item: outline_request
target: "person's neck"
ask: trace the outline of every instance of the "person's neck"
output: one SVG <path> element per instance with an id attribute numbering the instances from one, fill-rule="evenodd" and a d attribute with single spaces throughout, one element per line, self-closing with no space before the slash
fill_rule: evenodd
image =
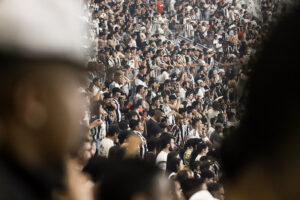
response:
<path id="1" fill-rule="evenodd" d="M 166 152 L 164 153 L 169 153 L 169 151 L 170 153 L 169 148 L 164 148 L 162 151 Z"/>

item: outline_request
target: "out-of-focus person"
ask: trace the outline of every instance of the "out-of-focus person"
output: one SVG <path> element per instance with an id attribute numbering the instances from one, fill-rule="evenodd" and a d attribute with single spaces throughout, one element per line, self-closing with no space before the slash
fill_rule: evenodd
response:
<path id="1" fill-rule="evenodd" d="M 299 25 L 300 15 L 300 7 L 295 6 L 294 10 L 289 14 L 280 19 L 278 25 L 272 30 L 270 35 L 263 45 L 263 50 L 257 54 L 256 59 L 252 63 L 254 67 L 253 72 L 245 92 L 246 106 L 246 113 L 239 127 L 235 133 L 226 138 L 221 150 L 223 171 L 225 184 L 224 187 L 227 200 L 248 200 L 252 199 L 261 200 L 283 200 L 287 199 L 292 200 L 299 199 L 300 193 L 298 186 L 300 174 L 299 170 L 300 166 L 300 160 L 298 156 L 300 152 L 299 117 L 300 110 L 299 85 L 299 76 L 297 72 L 299 65 L 299 49 L 292 50 L 292 47 L 299 46 L 300 42 L 299 38 L 300 30 L 295 28 Z M 274 95 L 279 91 L 284 91 L 282 98 L 278 98 L 278 101 L 273 99 Z M 287 84 L 278 84 L 279 81 Z"/>
<path id="2" fill-rule="evenodd" d="M 80 14 L 74 1 L 65 1 L 51 0 L 47 1 L 29 0 L 20 1 L 16 0 L 2 0 L 0 6 L 0 115 L 0 199 L 24 199 L 28 200 L 35 199 L 52 199 L 53 191 L 66 191 L 67 187 L 64 180 L 66 172 L 66 161 L 69 154 L 78 150 L 82 135 L 79 121 L 83 118 L 84 100 L 78 91 L 82 69 L 80 46 L 81 27 L 77 20 Z"/>

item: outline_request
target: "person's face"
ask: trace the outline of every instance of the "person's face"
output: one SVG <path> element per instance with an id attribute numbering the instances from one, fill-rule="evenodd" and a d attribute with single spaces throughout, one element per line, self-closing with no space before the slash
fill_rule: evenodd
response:
<path id="1" fill-rule="evenodd" d="M 115 80 L 117 83 L 121 83 L 122 81 L 122 76 L 121 75 L 119 76 L 115 76 Z"/>
<path id="2" fill-rule="evenodd" d="M 80 120 L 83 119 L 84 114 L 85 102 L 84 97 L 77 91 L 80 85 L 78 79 L 78 72 L 71 68 L 70 66 L 61 64 L 45 64 L 32 69 L 32 73 L 26 77 L 22 83 L 16 84 L 13 96 L 22 96 L 22 102 L 17 101 L 14 104 L 16 113 L 11 115 L 13 119 L 15 117 L 19 120 L 14 120 L 14 127 L 20 126 L 20 130 L 27 130 L 28 137 L 33 137 L 38 146 L 39 154 L 48 159 L 47 160 L 48 164 L 61 163 L 67 154 L 78 150 L 79 145 L 83 135 L 80 130 Z"/>
<path id="3" fill-rule="evenodd" d="M 175 142 L 173 138 L 170 140 L 170 149 L 168 150 L 173 151 L 175 148 Z"/>
<path id="4" fill-rule="evenodd" d="M 138 116 L 136 115 L 135 115 L 130 118 L 133 120 L 138 120 Z"/>
<path id="5" fill-rule="evenodd" d="M 184 168 L 184 164 L 182 158 L 179 163 L 178 170 L 179 171 L 183 170 Z"/>
<path id="6" fill-rule="evenodd" d="M 100 79 L 99 79 L 96 84 L 99 88 L 101 86 L 101 82 Z"/>
<path id="7" fill-rule="evenodd" d="M 104 101 L 105 105 L 111 105 L 111 98 L 105 98 Z"/>
<path id="8" fill-rule="evenodd" d="M 143 86 L 140 91 L 140 94 L 144 94 L 145 90 L 145 88 Z"/>
<path id="9" fill-rule="evenodd" d="M 154 103 L 155 106 L 158 107 L 160 106 L 160 101 L 158 100 L 157 99 Z"/>
<path id="10" fill-rule="evenodd" d="M 143 70 L 143 74 L 146 74 L 147 73 L 147 69 L 146 66 Z"/>
<path id="11" fill-rule="evenodd" d="M 164 103 L 169 103 L 169 96 L 167 94 L 164 99 Z"/>
<path id="12" fill-rule="evenodd" d="M 142 122 L 139 122 L 138 129 L 139 131 L 143 132 L 144 131 L 144 127 Z"/>
<path id="13" fill-rule="evenodd" d="M 163 103 L 163 98 L 161 96 L 159 99 L 160 103 Z"/>
<path id="14" fill-rule="evenodd" d="M 92 157 L 92 152 L 91 154 L 92 150 L 92 146 L 90 142 L 85 142 L 84 145 L 82 154 L 81 161 L 83 164 L 86 164 L 91 157 Z"/>
<path id="15" fill-rule="evenodd" d="M 118 93 L 117 91 L 116 96 L 118 99 L 121 95 L 121 93 L 119 92 Z"/>

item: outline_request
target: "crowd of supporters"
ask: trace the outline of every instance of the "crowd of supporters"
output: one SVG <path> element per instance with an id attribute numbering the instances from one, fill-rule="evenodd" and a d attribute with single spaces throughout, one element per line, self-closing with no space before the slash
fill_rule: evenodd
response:
<path id="1" fill-rule="evenodd" d="M 95 182 L 102 182 L 99 199 L 119 199 L 127 195 L 129 200 L 135 191 L 127 187 L 136 187 L 136 192 L 144 189 L 138 185 L 145 182 L 157 173 L 155 166 L 161 169 L 171 182 L 172 199 L 224 199 L 224 190 L 220 184 L 221 174 L 217 151 L 224 137 L 230 134 L 239 124 L 244 108 L 238 103 L 243 98 L 242 91 L 249 72 L 246 63 L 255 52 L 256 46 L 262 39 L 261 34 L 266 23 L 270 21 L 269 13 L 274 7 L 271 1 L 263 1 L 263 19 L 257 19 L 248 12 L 247 5 L 235 0 L 193 0 L 189 1 L 179 0 L 158 1 L 148 0 L 114 0 L 91 0 L 83 2 L 85 13 L 82 19 L 89 27 L 89 32 L 83 39 L 91 44 L 91 49 L 86 46 L 89 75 L 84 85 L 80 90 L 88 105 L 82 125 L 88 128 L 85 132 L 89 132 L 84 146 L 79 155 L 80 162 L 85 171 L 91 174 Z M 138 161 L 120 161 L 126 157 L 138 157 L 153 164 L 151 169 Z M 119 193 L 107 193 L 116 186 L 120 189 Z M 118 160 L 119 166 L 113 165 Z M 165 196 L 160 192 L 160 197 Z"/>

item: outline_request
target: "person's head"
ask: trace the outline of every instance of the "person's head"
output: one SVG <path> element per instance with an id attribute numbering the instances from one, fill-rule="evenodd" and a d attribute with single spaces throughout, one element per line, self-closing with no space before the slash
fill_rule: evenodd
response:
<path id="1" fill-rule="evenodd" d="M 231 121 L 235 121 L 236 117 L 235 119 L 235 114 L 232 112 L 230 112 L 226 115 L 228 116 L 228 120 Z"/>
<path id="2" fill-rule="evenodd" d="M 136 160 L 125 160 L 118 162 L 107 171 L 104 176 L 101 183 L 98 199 L 104 200 L 117 199 L 133 200 L 140 199 L 147 199 L 168 200 L 170 199 L 169 192 L 169 183 L 166 177 L 162 173 L 158 167 L 153 164 L 148 163 L 144 161 Z"/>
<path id="3" fill-rule="evenodd" d="M 183 180 L 179 179 L 183 193 L 186 199 L 190 199 L 191 196 L 195 193 L 202 190 L 206 190 L 207 187 L 205 181 L 204 183 L 204 179 L 199 179 L 191 178 L 193 179 L 189 179 Z"/>
<path id="4" fill-rule="evenodd" d="M 112 98 L 111 93 L 108 92 L 103 94 L 103 99 L 104 103 L 106 106 L 111 105 Z"/>
<path id="5" fill-rule="evenodd" d="M 120 146 L 121 145 L 124 143 L 126 143 L 128 138 L 132 135 L 130 131 L 128 130 L 123 130 L 119 133 L 118 138 Z"/>
<path id="6" fill-rule="evenodd" d="M 131 129 L 132 130 L 142 132 L 144 131 L 144 127 L 142 121 L 138 120 L 130 120 L 129 125 Z"/>
<path id="7" fill-rule="evenodd" d="M 211 183 L 207 184 L 207 190 L 211 193 L 213 197 L 220 200 L 224 200 L 225 199 L 224 197 L 225 193 L 224 195 L 224 189 L 222 185 L 218 183 Z"/>
<path id="8" fill-rule="evenodd" d="M 205 143 L 201 143 L 197 146 L 197 150 L 199 153 L 200 154 L 204 156 L 206 156 L 206 155 L 208 152 L 208 147 Z"/>
<path id="9" fill-rule="evenodd" d="M 128 119 L 131 120 L 138 120 L 139 118 L 138 113 L 133 111 L 132 111 L 128 113 Z"/>
<path id="10" fill-rule="evenodd" d="M 190 90 L 189 89 L 186 93 L 186 97 L 188 100 L 192 100 L 193 98 L 193 92 Z"/>
<path id="11" fill-rule="evenodd" d="M 136 88 L 136 93 L 139 94 L 143 94 L 145 90 L 144 91 L 144 86 L 142 85 L 138 85 Z"/>
<path id="12" fill-rule="evenodd" d="M 181 170 L 183 170 L 184 166 L 183 161 L 179 156 L 179 153 L 175 151 L 168 153 L 167 161 L 166 170 L 168 173 L 177 172 Z"/>
<path id="13" fill-rule="evenodd" d="M 119 72 L 116 72 L 114 75 L 114 79 L 116 82 L 121 84 L 123 82 L 123 78 L 124 78 L 123 74 Z"/>
<path id="14" fill-rule="evenodd" d="M 152 105 L 153 105 L 158 108 L 160 107 L 160 104 L 159 97 L 157 96 L 153 98 L 152 101 Z"/>
<path id="15" fill-rule="evenodd" d="M 194 119 L 192 121 L 192 127 L 195 129 L 199 128 L 199 127 L 201 124 L 201 120 L 198 118 Z"/>
<path id="16" fill-rule="evenodd" d="M 125 149 L 118 146 L 114 146 L 110 148 L 109 151 L 108 155 L 108 159 L 115 160 L 122 160 L 125 154 Z"/>
<path id="17" fill-rule="evenodd" d="M 205 171 L 201 171 L 201 178 L 203 178 L 206 184 L 213 183 L 214 181 L 215 176 L 213 172 L 209 170 L 203 170 Z"/>
<path id="18" fill-rule="evenodd" d="M 163 112 L 160 110 L 155 110 L 154 117 L 154 119 L 158 122 L 160 122 L 163 117 Z"/>
<path id="19" fill-rule="evenodd" d="M 116 87 L 117 88 L 113 88 L 112 91 L 112 93 L 113 97 L 117 99 L 121 96 L 122 92 L 122 90 L 121 89 Z"/>
<path id="20" fill-rule="evenodd" d="M 217 133 L 222 133 L 224 128 L 223 124 L 219 123 L 218 122 L 215 126 L 215 129 Z"/>
<path id="21" fill-rule="evenodd" d="M 160 137 L 160 145 L 162 150 L 171 151 L 173 150 L 175 146 L 174 142 L 174 138 L 168 133 L 162 133 L 162 135 Z"/>
<path id="22" fill-rule="evenodd" d="M 110 138 L 115 142 L 117 143 L 118 141 L 119 128 L 117 124 L 112 124 L 109 128 L 106 134 L 106 136 Z"/>
<path id="23" fill-rule="evenodd" d="M 101 85 L 101 81 L 100 78 L 96 77 L 97 78 L 94 78 L 92 82 L 94 85 L 99 87 Z"/>
<path id="24" fill-rule="evenodd" d="M 17 153 L 15 148 L 24 145 L 29 147 L 24 147 L 27 155 L 36 156 L 44 162 L 41 165 L 54 162 L 60 162 L 69 151 L 75 147 L 80 136 L 79 121 L 83 118 L 84 100 L 78 91 L 79 85 L 79 70 L 71 63 L 53 59 L 45 60 L 37 58 L 36 59 L 24 59 L 20 57 L 12 57 L 0 55 L 0 61 L 2 66 L 0 70 L 1 82 L 0 87 L 1 103 L 0 114 L 2 131 L 1 136 L 1 141 L 6 141 L 0 146 L 6 146 L 6 151 L 13 154 Z"/>

